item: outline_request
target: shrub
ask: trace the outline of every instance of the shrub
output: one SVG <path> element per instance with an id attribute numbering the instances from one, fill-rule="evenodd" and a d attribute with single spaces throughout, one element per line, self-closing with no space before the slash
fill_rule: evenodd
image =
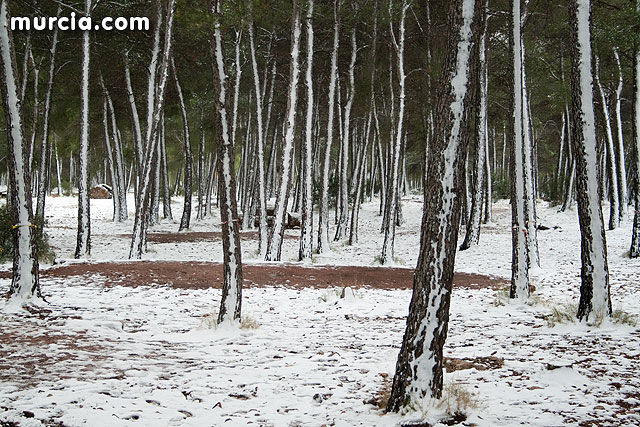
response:
<path id="1" fill-rule="evenodd" d="M 6 262 L 13 259 L 13 215 L 10 209 L 5 205 L 0 208 L 0 262 Z M 36 245 L 38 257 L 40 261 L 51 263 L 55 260 L 55 254 L 49 243 L 49 237 L 43 228 L 47 225 L 42 217 L 34 217 L 34 223 L 37 227 L 36 240 Z"/>

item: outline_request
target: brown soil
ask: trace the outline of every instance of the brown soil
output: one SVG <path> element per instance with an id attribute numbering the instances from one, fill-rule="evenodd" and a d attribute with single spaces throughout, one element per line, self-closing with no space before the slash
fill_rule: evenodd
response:
<path id="1" fill-rule="evenodd" d="M 190 242 L 213 241 L 222 239 L 222 234 L 219 230 L 212 232 L 167 232 L 147 233 L 147 241 L 154 243 L 177 243 Z M 241 240 L 257 240 L 259 236 L 257 231 L 246 231 L 240 233 Z M 299 235 L 290 235 L 285 233 L 284 239 L 299 239 Z M 121 234 L 116 236 L 118 237 L 130 240 L 132 236 L 129 234 Z"/>
<path id="2" fill-rule="evenodd" d="M 47 279 L 97 275 L 101 276 L 107 285 L 139 286 L 150 285 L 170 285 L 176 288 L 193 289 L 220 288 L 222 283 L 222 264 L 209 262 L 147 261 L 127 262 L 77 263 L 55 266 L 41 272 L 42 282 L 46 285 Z M 286 263 L 243 264 L 244 285 L 249 287 L 270 286 L 282 286 L 300 288 L 311 287 L 322 288 L 344 286 L 359 288 L 365 287 L 380 289 L 411 289 L 413 285 L 413 269 L 367 266 L 308 266 Z M 474 274 L 456 273 L 454 277 L 454 286 L 459 288 L 476 289 L 486 288 L 500 289 L 508 283 L 502 278 Z M 10 278 L 10 272 L 0 272 L 0 278 Z"/>

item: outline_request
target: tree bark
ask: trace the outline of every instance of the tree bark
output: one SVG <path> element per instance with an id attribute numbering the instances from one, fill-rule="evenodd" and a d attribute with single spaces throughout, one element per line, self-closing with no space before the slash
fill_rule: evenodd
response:
<path id="1" fill-rule="evenodd" d="M 528 298 L 530 294 L 529 281 L 529 252 L 527 248 L 528 231 L 525 211 L 526 207 L 527 191 L 525 182 L 524 139 L 523 126 L 528 125 L 523 121 L 525 104 L 524 103 L 522 52 L 520 0 L 512 0 L 510 35 L 510 46 L 513 62 L 512 74 L 513 80 L 513 88 L 511 102 L 511 108 L 513 114 L 509 123 L 509 131 L 511 151 L 511 198 L 512 220 L 512 269 L 510 293 L 510 298 L 522 301 Z"/>
<path id="2" fill-rule="evenodd" d="M 394 379 L 387 410 L 396 412 L 406 405 L 413 403 L 418 404 L 425 395 L 438 399 L 442 396 L 443 378 L 443 347 L 447 335 L 449 310 L 460 214 L 460 199 L 457 192 L 460 188 L 464 162 L 461 161 L 466 149 L 465 120 L 469 118 L 469 101 L 470 59 L 477 51 L 476 45 L 479 29 L 474 19 L 474 0 L 464 0 L 450 2 L 447 45 L 442 73 L 437 89 L 434 138 L 430 151 L 427 185 L 430 198 L 425 200 L 422 222 L 420 253 L 414 277 L 414 287 L 406 329 L 396 367 Z M 483 12 L 481 0 L 477 0 L 475 6 L 478 14 Z"/>
<path id="3" fill-rule="evenodd" d="M 78 188 L 78 217 L 77 240 L 76 248 L 74 257 L 79 258 L 90 254 L 91 246 L 89 183 L 89 78 L 90 56 L 90 31 L 83 31 L 82 36 L 82 71 L 81 94 L 81 111 L 80 140 Z M 85 8 L 84 12 L 85 16 L 90 16 L 92 9 L 92 0 L 84 0 Z"/>
<path id="4" fill-rule="evenodd" d="M 312 173 L 313 159 L 313 117 L 314 113 L 313 70 L 312 66 L 313 62 L 314 36 L 312 19 L 314 5 L 313 0 L 309 0 L 307 5 L 306 18 L 306 44 L 307 54 L 305 78 L 305 83 L 307 91 L 305 126 L 302 156 L 303 160 L 302 181 L 301 237 L 300 235 L 299 260 L 311 259 L 312 255 L 313 209 L 313 177 Z"/>
<path id="5" fill-rule="evenodd" d="M 570 17 L 572 44 L 571 56 L 572 61 L 571 76 L 573 126 L 572 131 L 572 140 L 576 161 L 578 211 L 581 235 L 581 258 L 582 264 L 581 275 L 580 300 L 578 310 L 578 319 L 592 322 L 611 314 L 611 306 L 606 241 L 601 207 L 597 189 L 597 156 L 595 128 L 595 116 L 593 108 L 593 80 L 591 62 L 590 21 L 590 0 L 573 0 L 570 5 Z"/>
<path id="6" fill-rule="evenodd" d="M 229 129 L 227 84 L 228 79 L 225 68 L 224 45 L 220 22 L 222 15 L 222 0 L 213 0 L 215 18 L 213 38 L 211 45 L 211 56 L 213 60 L 213 75 L 214 91 L 216 142 L 218 154 L 218 162 L 220 205 L 220 212 L 222 223 L 223 250 L 224 264 L 223 270 L 224 278 L 221 303 L 217 323 L 240 321 L 241 313 L 242 289 L 242 263 L 237 211 L 234 159 L 234 141 L 230 138 Z"/>
<path id="7" fill-rule="evenodd" d="M 35 295 L 40 298 L 39 267 L 35 241 L 37 231 L 33 223 L 30 177 L 26 154 L 27 142 L 25 136 L 24 125 L 17 79 L 17 72 L 15 52 L 13 42 L 13 35 L 9 25 L 10 17 L 8 6 L 8 0 L 0 0 L 0 88 L 7 131 L 9 178 L 9 190 L 12 201 L 11 205 L 13 226 L 12 230 L 14 251 L 13 258 L 13 275 L 9 290 L 9 294 L 12 298 L 27 299 Z"/>
<path id="8" fill-rule="evenodd" d="M 296 108 L 298 97 L 298 86 L 300 70 L 299 62 L 301 23 L 301 11 L 297 0 L 293 0 L 293 11 L 291 33 L 290 72 L 286 118 L 281 161 L 279 190 L 274 211 L 274 226 L 271 230 L 265 260 L 270 261 L 279 261 L 281 257 L 281 249 L 290 191 L 291 173 L 293 158 L 292 154 L 294 143 L 296 115 Z"/>

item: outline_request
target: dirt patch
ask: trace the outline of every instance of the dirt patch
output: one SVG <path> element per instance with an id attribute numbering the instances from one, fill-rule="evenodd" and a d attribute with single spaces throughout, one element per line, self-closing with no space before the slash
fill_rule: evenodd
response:
<path id="1" fill-rule="evenodd" d="M 500 369 L 503 365 L 504 359 L 493 356 L 485 356 L 487 357 L 466 358 L 464 359 L 448 357 L 444 359 L 444 366 L 447 372 L 450 373 L 456 371 L 475 368 L 477 370 L 481 371 L 493 369 Z"/>
<path id="2" fill-rule="evenodd" d="M 215 231 L 213 232 L 167 232 L 147 233 L 147 241 L 154 243 L 184 243 L 210 241 L 222 240 L 222 231 Z M 240 237 L 243 241 L 260 239 L 257 231 L 245 231 L 240 233 Z M 284 234 L 284 239 L 299 239 L 299 235 Z M 116 236 L 117 237 L 130 240 L 133 237 L 129 234 L 121 234 Z"/>
<path id="3" fill-rule="evenodd" d="M 175 288 L 194 289 L 221 288 L 223 277 L 223 267 L 221 263 L 207 262 L 149 261 L 128 262 L 74 263 L 56 266 L 40 272 L 43 284 L 45 288 L 48 280 L 78 276 L 100 275 L 106 285 L 140 286 L 151 285 L 170 285 Z M 412 289 L 414 269 L 367 266 L 307 266 L 285 263 L 243 264 L 244 285 L 248 287 L 273 286 L 282 286 L 300 288 L 313 287 L 317 288 L 340 287 L 387 289 Z M 489 288 L 496 290 L 504 287 L 507 282 L 503 278 L 464 273 L 454 273 L 454 286 L 458 288 L 475 289 Z M 10 272 L 0 272 L 0 278 L 11 278 Z"/>

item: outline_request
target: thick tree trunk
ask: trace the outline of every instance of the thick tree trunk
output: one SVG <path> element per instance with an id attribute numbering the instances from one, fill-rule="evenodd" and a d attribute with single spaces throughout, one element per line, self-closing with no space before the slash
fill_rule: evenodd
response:
<path id="1" fill-rule="evenodd" d="M 85 30 L 82 34 L 82 72 L 81 95 L 81 113 L 80 136 L 79 170 L 78 183 L 78 216 L 77 241 L 75 253 L 75 258 L 79 258 L 89 254 L 91 248 L 89 182 L 89 78 L 90 56 L 90 32 Z M 85 8 L 84 12 L 85 16 L 90 16 L 92 9 L 92 0 L 85 0 Z"/>
<path id="2" fill-rule="evenodd" d="M 240 321 L 241 313 L 242 291 L 242 264 L 237 209 L 234 160 L 234 143 L 230 136 L 228 111 L 227 78 L 224 61 L 223 40 L 220 23 L 217 19 L 214 24 L 214 33 L 211 45 L 213 64 L 214 87 L 216 143 L 218 154 L 218 162 L 220 205 L 220 211 L 222 226 L 224 269 L 223 267 L 224 279 L 221 303 L 217 323 Z M 214 0 L 214 12 L 221 18 L 221 0 Z"/>
<path id="3" fill-rule="evenodd" d="M 313 209 L 313 177 L 312 173 L 313 159 L 313 112 L 314 103 L 313 80 L 312 66 L 313 62 L 314 36 L 312 20 L 313 14 L 313 0 L 309 0 L 307 7 L 306 20 L 305 26 L 306 30 L 306 44 L 307 54 L 305 78 L 306 92 L 307 97 L 306 104 L 306 111 L 304 137 L 302 155 L 303 162 L 302 176 L 302 198 L 301 221 L 301 231 L 299 253 L 299 261 L 311 259 L 312 255 Z"/>
<path id="4" fill-rule="evenodd" d="M 298 97 L 298 86 L 300 70 L 299 60 L 301 24 L 301 11 L 297 0 L 293 0 L 293 12 L 291 34 L 290 73 L 288 93 L 287 110 L 281 161 L 279 189 L 274 210 L 274 226 L 271 230 L 265 260 L 270 261 L 279 261 L 281 257 L 281 250 L 290 191 L 290 183 L 292 179 L 292 168 L 293 158 L 292 154 L 294 143 L 296 115 L 296 108 Z"/>
<path id="5" fill-rule="evenodd" d="M 0 88 L 7 132 L 9 179 L 9 191 L 12 201 L 11 205 L 13 226 L 12 230 L 14 251 L 13 258 L 13 275 L 8 294 L 14 298 L 27 299 L 35 295 L 40 297 L 39 268 L 35 240 L 37 231 L 33 223 L 30 177 L 26 153 L 27 144 L 25 133 L 18 86 L 16 61 L 8 7 L 8 0 L 0 0 Z"/>
<path id="6" fill-rule="evenodd" d="M 572 131 L 572 139 L 577 167 L 577 189 L 578 211 L 581 234 L 581 258 L 582 262 L 580 291 L 581 295 L 578 310 L 578 319 L 593 322 L 611 314 L 611 306 L 606 241 L 601 207 L 597 189 L 597 164 L 595 122 L 595 116 L 593 108 L 593 80 L 591 62 L 590 21 L 590 0 L 573 0 L 570 5 L 570 16 L 572 44 L 572 60 L 571 77 L 573 126 Z"/>
<path id="7" fill-rule="evenodd" d="M 414 403 L 419 405 L 422 398 L 428 396 L 436 399 L 441 397 L 443 384 L 443 347 L 447 336 L 449 310 L 460 214 L 460 200 L 457 192 L 460 188 L 466 138 L 462 133 L 466 131 L 464 124 L 469 117 L 469 64 L 477 41 L 478 25 L 472 25 L 474 14 L 474 0 L 452 1 L 449 11 L 449 33 L 442 74 L 437 89 L 434 138 L 430 151 L 427 185 L 430 198 L 425 200 L 422 223 L 420 253 L 414 277 L 414 287 L 406 329 L 396 368 L 395 376 L 387 409 L 396 412 L 406 405 Z M 482 14 L 481 1 L 477 0 L 475 9 Z"/>

